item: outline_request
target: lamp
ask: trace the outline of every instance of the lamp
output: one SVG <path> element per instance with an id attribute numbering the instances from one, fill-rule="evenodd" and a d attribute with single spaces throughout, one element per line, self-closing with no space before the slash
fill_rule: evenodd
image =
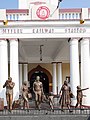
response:
<path id="1" fill-rule="evenodd" d="M 8 20 L 4 20 L 3 23 L 5 25 L 9 24 L 8 23 Z"/>
<path id="2" fill-rule="evenodd" d="M 50 16 L 52 17 L 52 16 L 59 7 L 60 2 L 62 2 L 62 0 L 58 0 L 58 4 L 56 8 Z"/>
<path id="3" fill-rule="evenodd" d="M 42 47 L 45 45 L 40 45 L 40 61 L 42 61 Z"/>
<path id="4" fill-rule="evenodd" d="M 58 3 L 57 8 L 59 8 L 60 1 L 61 3 L 62 1 L 63 0 L 59 0 Z"/>
<path id="5" fill-rule="evenodd" d="M 80 24 L 83 24 L 85 22 L 82 18 L 80 21 Z"/>

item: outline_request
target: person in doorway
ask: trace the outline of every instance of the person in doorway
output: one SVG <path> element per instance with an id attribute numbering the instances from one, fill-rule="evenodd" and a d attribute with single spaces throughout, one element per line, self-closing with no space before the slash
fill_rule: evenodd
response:
<path id="1" fill-rule="evenodd" d="M 6 96 L 7 104 L 7 108 L 11 113 L 12 108 L 13 94 L 13 89 L 15 85 L 15 84 L 16 83 L 12 82 L 12 78 L 10 76 L 7 81 L 6 79 L 5 85 L 4 83 L 3 88 L 7 87 L 6 88 Z"/>
<path id="2" fill-rule="evenodd" d="M 66 80 L 65 80 L 63 85 L 62 86 L 60 91 L 60 95 L 61 97 L 59 102 L 61 106 L 61 109 L 64 113 L 63 107 L 68 107 L 69 111 L 69 112 L 73 112 L 70 108 L 71 102 L 71 98 L 70 94 L 72 93 L 71 90 L 70 86 L 68 86 L 68 84 Z"/>
<path id="3" fill-rule="evenodd" d="M 41 77 L 37 76 L 35 82 L 33 84 L 33 90 L 35 94 L 35 102 L 36 108 L 38 108 L 40 110 L 42 98 L 43 93 L 44 95 L 43 90 L 43 85 L 41 81 L 40 83 L 40 78 Z"/>
<path id="4" fill-rule="evenodd" d="M 86 96 L 82 94 L 84 93 L 82 91 L 89 89 L 90 88 L 81 89 L 81 87 L 79 86 L 77 86 L 77 102 L 75 108 L 79 106 L 77 105 L 80 105 L 80 110 L 82 106 L 82 100 L 83 96 Z"/>
<path id="5" fill-rule="evenodd" d="M 25 110 L 27 106 L 27 109 L 29 109 L 29 105 L 28 94 L 29 94 L 28 91 L 28 85 L 27 81 L 24 81 L 22 86 L 21 89 L 22 93 L 22 97 L 24 101 L 23 107 Z"/>

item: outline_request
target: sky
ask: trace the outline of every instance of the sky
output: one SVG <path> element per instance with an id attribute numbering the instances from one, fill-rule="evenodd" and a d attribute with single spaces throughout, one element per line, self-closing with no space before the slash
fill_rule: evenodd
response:
<path id="1" fill-rule="evenodd" d="M 62 0 L 61 4 L 60 5 L 61 8 L 90 8 L 90 0 Z M 18 0 L 0 0 L 0 9 L 17 9 L 18 7 Z"/>

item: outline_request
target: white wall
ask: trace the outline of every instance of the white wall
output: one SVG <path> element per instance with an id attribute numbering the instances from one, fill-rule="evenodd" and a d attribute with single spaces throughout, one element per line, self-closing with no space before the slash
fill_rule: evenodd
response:
<path id="1" fill-rule="evenodd" d="M 0 20 L 6 20 L 6 9 L 0 9 Z"/>
<path id="2" fill-rule="evenodd" d="M 30 3 L 35 2 L 46 2 L 47 4 L 54 5 L 56 8 L 58 4 L 58 0 L 18 0 L 18 8 L 21 9 L 29 9 L 30 6 L 29 5 Z"/>
<path id="3" fill-rule="evenodd" d="M 18 8 L 21 9 L 27 9 L 27 0 L 18 0 Z"/>

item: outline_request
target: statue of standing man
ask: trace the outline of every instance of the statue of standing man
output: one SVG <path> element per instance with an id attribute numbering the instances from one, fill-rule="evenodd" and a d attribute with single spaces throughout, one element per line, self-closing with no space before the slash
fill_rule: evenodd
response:
<path id="1" fill-rule="evenodd" d="M 13 94 L 13 89 L 15 85 L 15 84 L 16 83 L 12 82 L 12 78 L 10 76 L 7 81 L 6 79 L 6 81 L 3 86 L 4 89 L 6 86 L 6 96 L 7 104 L 7 108 L 11 113 L 12 108 Z"/>
<path id="2" fill-rule="evenodd" d="M 84 95 L 83 95 L 83 91 L 89 89 L 89 88 L 80 89 L 82 88 L 79 86 L 77 86 L 77 102 L 75 108 L 79 106 L 77 105 L 80 105 L 80 110 L 82 106 L 82 102 L 83 96 L 86 96 Z"/>
<path id="3" fill-rule="evenodd" d="M 35 94 L 35 102 L 36 108 L 40 109 L 40 107 L 42 99 L 43 89 L 43 85 L 41 81 L 40 83 L 40 78 L 41 77 L 37 76 L 35 82 L 33 84 L 33 90 Z"/>
<path id="4" fill-rule="evenodd" d="M 22 91 L 22 97 L 24 101 L 23 109 L 24 107 L 24 110 L 26 106 L 28 110 L 29 109 L 29 105 L 28 94 L 28 86 L 27 81 L 24 81 L 24 82 L 21 89 Z"/>

